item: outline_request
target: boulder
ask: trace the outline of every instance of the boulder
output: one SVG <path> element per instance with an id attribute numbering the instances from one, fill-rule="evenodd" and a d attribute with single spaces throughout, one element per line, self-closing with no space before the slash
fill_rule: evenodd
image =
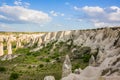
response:
<path id="1" fill-rule="evenodd" d="M 46 80 L 55 80 L 54 76 L 47 76 L 43 79 Z"/>

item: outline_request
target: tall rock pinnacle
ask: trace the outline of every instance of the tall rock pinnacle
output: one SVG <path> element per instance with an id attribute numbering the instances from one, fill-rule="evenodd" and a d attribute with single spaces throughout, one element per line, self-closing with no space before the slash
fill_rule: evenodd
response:
<path id="1" fill-rule="evenodd" d="M 65 61 L 64 61 L 62 69 L 63 73 L 62 71 L 62 77 L 66 77 L 67 76 L 71 73 L 72 73 L 72 72 L 71 68 L 72 70 L 71 62 L 68 55 L 66 55 Z"/>

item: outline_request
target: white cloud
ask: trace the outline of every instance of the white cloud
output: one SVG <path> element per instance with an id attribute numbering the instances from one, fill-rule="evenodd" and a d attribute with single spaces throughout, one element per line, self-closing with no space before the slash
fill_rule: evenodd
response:
<path id="1" fill-rule="evenodd" d="M 64 14 L 59 12 L 55 12 L 53 9 L 51 12 L 50 10 L 50 14 L 53 16 L 64 16 Z"/>
<path id="2" fill-rule="evenodd" d="M 41 11 L 34 10 L 30 9 L 20 6 L 12 6 L 4 5 L 0 7 L 0 11 L 1 15 L 0 13 L 1 17 L 0 15 L 0 21 L 4 22 L 5 23 L 35 23 L 39 24 L 50 21 L 51 19 L 48 15 L 48 14 Z"/>
<path id="3" fill-rule="evenodd" d="M 103 13 L 104 11 L 104 9 L 100 7 L 97 6 L 93 7 L 86 6 L 82 8 L 85 12 L 90 13 Z"/>
<path id="4" fill-rule="evenodd" d="M 21 1 L 23 0 L 15 0 L 14 3 L 16 6 L 21 6 L 27 8 L 30 6 L 30 3 L 26 2 Z"/>
<path id="5" fill-rule="evenodd" d="M 0 19 L 7 19 L 5 16 L 1 15 L 0 14 Z"/>
<path id="6" fill-rule="evenodd" d="M 120 12 L 120 8 L 116 6 L 111 6 L 110 9 L 115 10 L 117 10 L 117 12 Z"/>
<path id="7" fill-rule="evenodd" d="M 61 13 L 61 16 L 64 16 L 66 14 Z"/>
<path id="8" fill-rule="evenodd" d="M 22 0 L 15 0 L 14 4 L 18 6 L 21 6 L 22 4 Z"/>
<path id="9" fill-rule="evenodd" d="M 116 11 L 110 13 L 109 16 L 109 20 L 114 21 L 120 21 L 120 8 L 116 6 L 112 6 L 109 8 Z"/>
<path id="10" fill-rule="evenodd" d="M 54 11 L 52 11 L 54 10 L 50 11 L 50 14 L 53 16 L 58 16 L 58 14 Z"/>
<path id="11" fill-rule="evenodd" d="M 120 21 L 120 12 L 114 12 L 109 14 L 109 18 L 108 19 L 112 21 Z"/>
<path id="12" fill-rule="evenodd" d="M 79 8 L 76 6 L 72 7 L 75 9 L 73 10 L 79 11 L 82 9 L 80 8 Z"/>
<path id="13" fill-rule="evenodd" d="M 87 21 L 92 22 L 95 26 L 99 27 L 102 26 L 100 27 L 105 26 L 119 26 L 120 25 L 119 21 L 120 23 L 120 7 L 114 6 L 112 6 L 108 8 L 104 8 L 97 6 L 92 7 L 94 6 L 85 6 L 81 8 L 77 7 L 74 7 L 74 10 L 76 10 L 80 12 L 84 12 L 85 13 L 84 16 L 79 16 L 79 18 L 85 21 Z"/>
<path id="14" fill-rule="evenodd" d="M 24 2 L 24 7 L 28 8 L 30 5 L 30 3 Z"/>

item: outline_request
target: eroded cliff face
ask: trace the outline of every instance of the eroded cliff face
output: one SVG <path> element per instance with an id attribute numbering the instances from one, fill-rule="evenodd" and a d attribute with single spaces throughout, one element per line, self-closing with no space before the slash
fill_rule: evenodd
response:
<path id="1" fill-rule="evenodd" d="M 113 28 L 104 28 L 100 29 L 82 30 L 76 30 L 66 31 L 52 32 L 36 34 L 27 34 L 11 35 L 14 37 L 4 36 L 0 37 L 0 48 L 1 46 L 0 52 L 0 56 L 4 55 L 3 49 L 3 41 L 2 39 L 6 40 L 5 41 L 9 40 L 8 38 L 10 38 L 11 41 L 9 41 L 9 44 L 14 41 L 16 42 L 16 48 L 27 47 L 35 47 L 30 51 L 33 52 L 37 51 L 41 49 L 45 46 L 50 42 L 52 41 L 56 41 L 56 43 L 63 41 L 64 42 L 68 40 L 71 40 L 73 44 L 77 46 L 86 47 L 86 46 L 91 48 L 91 56 L 92 54 L 90 61 L 89 60 L 89 65 L 86 69 L 81 72 L 81 74 L 77 75 L 73 73 L 72 75 L 72 73 L 65 78 L 62 79 L 65 80 L 73 80 L 72 78 L 76 77 L 74 80 L 99 80 L 97 79 L 101 76 L 110 77 L 116 77 L 117 75 L 117 78 L 120 76 L 120 27 L 117 27 Z M 90 73 L 91 71 L 91 76 L 89 75 L 87 75 L 89 71 Z M 75 49 L 70 51 L 73 52 L 71 51 L 77 50 Z M 98 74 L 95 75 L 96 71 Z M 117 80 L 118 79 L 113 79 L 113 80 Z M 53 48 L 56 47 L 55 45 Z M 7 50 L 9 51 L 11 49 Z M 12 54 L 11 51 L 10 54 Z M 9 47 L 10 49 L 10 46 L 8 46 Z M 97 55 L 96 53 L 97 51 Z"/>
<path id="2" fill-rule="evenodd" d="M 56 40 L 59 42 L 60 41 L 65 41 L 70 39 L 72 40 L 74 45 L 85 47 L 83 46 L 87 46 L 91 48 L 91 52 L 94 53 L 95 53 L 97 49 L 98 53 L 95 58 L 92 55 L 92 61 L 88 67 L 84 70 L 83 69 L 83 73 L 80 73 L 82 74 L 77 77 L 79 78 L 74 79 L 75 80 L 84 80 L 82 79 L 89 80 L 98 80 L 100 76 L 108 76 L 103 78 L 107 80 L 107 77 L 113 77 L 108 79 L 118 80 L 118 78 L 120 75 L 120 28 L 105 28 L 101 29 L 87 30 L 86 30 L 81 30 L 65 31 L 56 32 L 46 33 L 44 36 L 40 37 L 42 40 L 41 45 L 41 47 L 43 43 L 44 44 L 48 43 L 49 41 Z M 67 77 L 64 79 L 63 77 L 63 80 L 71 80 L 69 79 L 73 80 L 71 77 L 75 77 L 76 75 L 73 76 L 68 76 L 68 79 Z M 87 75 L 90 71 L 91 76 Z M 97 71 L 98 73 L 98 74 L 96 73 Z M 92 66 L 94 67 L 89 67 Z"/>
<path id="3" fill-rule="evenodd" d="M 44 34 L 43 36 L 37 38 L 41 38 L 42 39 L 41 43 L 45 43 L 52 40 L 56 40 L 60 41 L 61 40 L 66 41 L 64 40 L 72 39 L 74 44 L 78 45 L 81 46 L 79 45 L 85 46 L 89 46 L 93 49 L 98 48 L 106 50 L 111 49 L 114 47 L 116 48 L 119 47 L 120 43 L 119 44 L 120 39 L 119 41 L 120 30 L 118 27 L 117 29 L 111 28 L 103 28 L 105 29 L 91 30 L 81 30 L 67 31 L 53 32 Z"/>
<path id="4" fill-rule="evenodd" d="M 91 47 L 93 54 L 96 50 L 97 48 L 98 50 L 99 51 L 97 56 L 96 59 L 96 63 L 99 64 L 105 60 L 105 59 L 110 57 L 117 56 L 120 54 L 120 29 L 119 27 L 117 28 L 105 28 L 101 29 L 87 30 L 81 30 L 65 31 L 55 32 L 47 33 L 40 37 L 38 37 L 39 39 L 38 44 L 39 42 L 39 46 L 42 46 L 42 44 L 47 44 L 49 41 L 56 40 L 59 42 L 60 41 L 65 41 L 69 39 L 72 39 L 73 40 L 73 44 L 75 45 L 82 46 L 86 46 Z"/>

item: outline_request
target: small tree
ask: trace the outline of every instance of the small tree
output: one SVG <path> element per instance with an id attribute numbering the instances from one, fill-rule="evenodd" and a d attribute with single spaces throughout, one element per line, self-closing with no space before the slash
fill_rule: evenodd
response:
<path id="1" fill-rule="evenodd" d="M 6 71 L 6 68 L 4 67 L 0 67 L 0 72 L 2 72 Z"/>
<path id="2" fill-rule="evenodd" d="M 10 78 L 10 80 L 14 80 L 18 79 L 19 75 L 18 73 L 11 73 Z"/>

